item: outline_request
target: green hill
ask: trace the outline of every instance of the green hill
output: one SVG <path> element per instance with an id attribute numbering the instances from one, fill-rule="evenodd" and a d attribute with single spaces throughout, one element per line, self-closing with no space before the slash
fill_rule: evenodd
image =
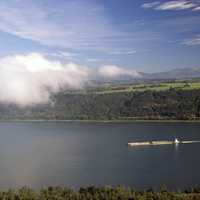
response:
<path id="1" fill-rule="evenodd" d="M 86 90 L 72 91 L 67 91 L 52 95 L 50 103 L 43 105 L 35 105 L 23 107 L 16 106 L 18 105 L 1 103 L 0 106 L 0 119 L 37 119 L 60 120 L 132 120 L 136 119 L 161 120 L 196 120 L 200 119 L 200 82 L 175 82 L 173 83 L 146 84 L 130 85 L 105 85 L 100 87 L 90 88 Z"/>

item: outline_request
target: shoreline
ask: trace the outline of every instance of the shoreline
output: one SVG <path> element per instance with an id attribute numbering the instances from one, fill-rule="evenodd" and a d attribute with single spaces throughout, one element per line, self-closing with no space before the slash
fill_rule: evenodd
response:
<path id="1" fill-rule="evenodd" d="M 73 122 L 90 123 L 200 123 L 200 120 L 167 120 L 168 119 L 159 120 L 155 119 L 155 120 L 135 119 L 131 120 L 61 120 L 49 119 L 51 120 L 45 119 L 4 119 L 0 119 L 0 123 L 7 122 Z"/>

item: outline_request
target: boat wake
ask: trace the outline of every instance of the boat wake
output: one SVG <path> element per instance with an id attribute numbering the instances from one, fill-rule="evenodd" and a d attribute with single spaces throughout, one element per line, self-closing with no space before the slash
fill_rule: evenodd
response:
<path id="1" fill-rule="evenodd" d="M 200 141 L 182 141 L 181 143 L 183 144 L 196 143 L 200 143 Z"/>

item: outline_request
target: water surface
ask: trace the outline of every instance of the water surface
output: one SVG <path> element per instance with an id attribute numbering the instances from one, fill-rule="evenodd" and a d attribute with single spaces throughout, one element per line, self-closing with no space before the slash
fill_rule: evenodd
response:
<path id="1" fill-rule="evenodd" d="M 176 146 L 171 145 L 139 148 L 128 148 L 126 144 L 131 141 L 160 140 L 172 140 L 176 137 L 186 140 L 200 140 L 200 123 L 146 123 L 142 122 L 128 123 L 109 123 L 53 122 L 6 122 L 0 124 L 0 188 L 17 187 L 25 185 L 36 188 L 52 185 L 53 186 L 57 185 L 75 187 L 91 185 L 124 185 L 139 188 L 158 187 L 162 185 L 166 185 L 170 188 L 182 188 L 200 185 L 200 143 L 188 144 Z"/>

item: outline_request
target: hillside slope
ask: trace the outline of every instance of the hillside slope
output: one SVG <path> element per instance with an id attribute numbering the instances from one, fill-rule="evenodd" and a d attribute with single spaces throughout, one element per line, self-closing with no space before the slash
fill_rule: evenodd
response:
<path id="1" fill-rule="evenodd" d="M 189 120 L 199 119 L 200 115 L 200 89 L 192 89 L 188 90 L 176 89 L 169 89 L 162 91 L 151 90 L 141 91 L 136 91 L 105 93 L 60 93 L 52 97 L 52 104 L 32 106 L 21 108 L 15 105 L 10 105 L 0 104 L 0 119 L 37 119 L 68 120 L 66 119 L 75 120 L 105 120 L 138 119 L 168 119 Z"/>

